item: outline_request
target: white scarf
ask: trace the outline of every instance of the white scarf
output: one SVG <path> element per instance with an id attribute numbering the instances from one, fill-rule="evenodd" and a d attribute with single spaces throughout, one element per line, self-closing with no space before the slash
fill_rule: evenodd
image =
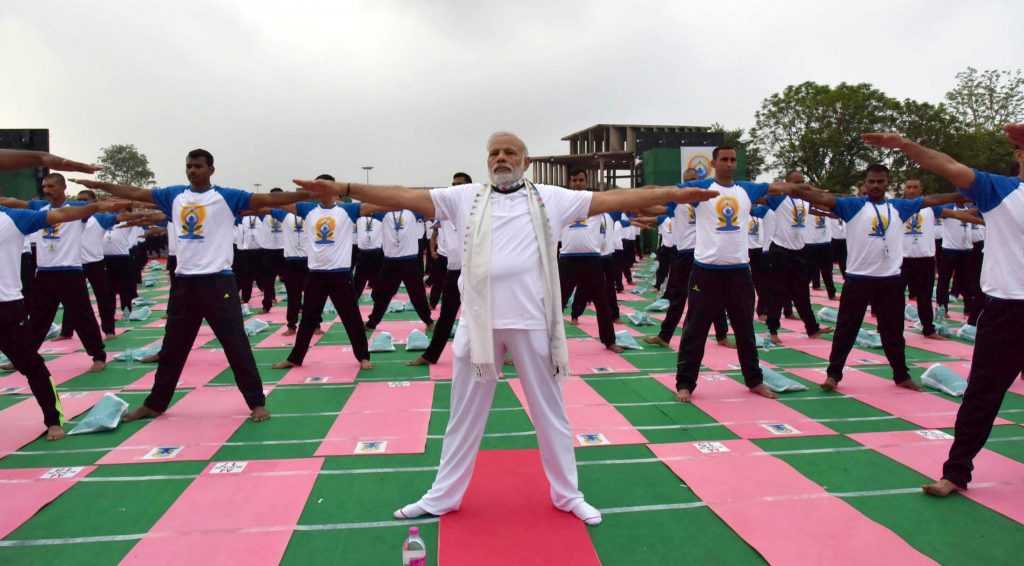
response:
<path id="1" fill-rule="evenodd" d="M 498 372 L 495 362 L 490 271 L 492 243 L 491 185 L 483 185 L 475 195 L 468 222 L 463 265 L 464 297 L 466 329 L 469 333 L 471 361 L 475 380 L 497 380 Z M 569 372 L 568 351 L 561 308 L 561 294 L 558 272 L 556 241 L 552 234 L 544 204 L 536 187 L 530 182 L 524 180 L 528 204 L 530 217 L 537 240 L 543 278 L 545 316 L 550 344 L 550 352 L 555 378 L 565 378 Z"/>

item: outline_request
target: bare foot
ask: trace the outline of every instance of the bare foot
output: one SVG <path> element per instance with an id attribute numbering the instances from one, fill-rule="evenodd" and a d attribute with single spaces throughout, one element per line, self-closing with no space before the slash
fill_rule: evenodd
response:
<path id="1" fill-rule="evenodd" d="M 116 333 L 110 333 L 104 335 L 104 340 L 110 340 L 116 337 Z"/>
<path id="2" fill-rule="evenodd" d="M 125 422 L 131 422 L 137 420 L 149 418 L 155 418 L 161 415 L 162 413 L 153 410 L 142 404 L 140 407 L 124 415 L 122 420 Z"/>
<path id="3" fill-rule="evenodd" d="M 159 353 L 158 353 L 147 356 L 140 359 L 140 362 L 145 363 L 157 363 L 160 357 Z"/>
<path id="4" fill-rule="evenodd" d="M 253 409 L 250 416 L 250 420 L 254 422 L 262 422 L 267 420 L 271 418 L 271 415 L 264 406 L 260 406 Z"/>
<path id="5" fill-rule="evenodd" d="M 296 329 L 290 328 L 288 328 L 283 334 L 282 332 L 282 336 L 293 336 L 297 334 L 297 333 Z"/>
<path id="6" fill-rule="evenodd" d="M 931 334 L 925 334 L 924 337 L 928 339 L 935 340 L 944 340 L 944 338 L 936 332 L 932 332 Z"/>
<path id="7" fill-rule="evenodd" d="M 786 319 L 791 320 L 798 320 L 799 318 L 796 314 L 792 313 L 791 313 L 784 315 Z"/>
<path id="8" fill-rule="evenodd" d="M 13 363 L 8 362 L 6 363 L 0 364 L 0 370 L 5 371 L 13 371 L 15 368 L 13 364 Z"/>
<path id="9" fill-rule="evenodd" d="M 752 393 L 760 396 L 771 399 L 775 399 L 779 396 L 764 384 L 763 383 L 749 389 Z"/>
<path id="10" fill-rule="evenodd" d="M 430 365 L 433 363 L 428 360 L 422 356 L 418 356 L 418 357 L 406 363 L 407 366 L 417 366 Z"/>
<path id="11" fill-rule="evenodd" d="M 317 327 L 314 331 L 314 335 L 320 335 L 324 334 L 324 331 L 319 327 Z"/>
<path id="12" fill-rule="evenodd" d="M 769 334 L 769 339 L 773 344 L 778 345 L 782 345 L 783 343 L 779 335 L 775 334 Z"/>
<path id="13" fill-rule="evenodd" d="M 820 386 L 822 390 L 828 392 L 837 390 L 838 386 L 838 382 L 835 378 L 831 377 L 827 377 L 824 383 Z"/>
<path id="14" fill-rule="evenodd" d="M 922 486 L 923 492 L 934 497 L 945 497 L 953 493 L 961 490 L 961 488 L 952 482 L 946 479 L 941 479 L 933 483 Z"/>
<path id="15" fill-rule="evenodd" d="M 425 332 L 428 333 L 432 333 L 434 329 L 435 325 L 433 322 L 431 322 L 425 325 Z"/>
<path id="16" fill-rule="evenodd" d="M 919 392 L 923 390 L 911 379 L 907 379 L 896 383 L 896 386 L 910 390 Z"/>
<path id="17" fill-rule="evenodd" d="M 625 350 L 625 348 L 616 344 L 612 344 L 607 346 L 605 348 L 614 353 L 623 353 Z"/>
<path id="18" fill-rule="evenodd" d="M 670 346 L 669 342 L 665 341 L 658 335 L 652 336 L 646 336 L 641 339 L 646 343 L 659 346 L 668 348 Z"/>
<path id="19" fill-rule="evenodd" d="M 364 370 L 368 370 L 373 369 L 373 366 L 370 360 L 360 360 L 360 368 Z"/>
<path id="20" fill-rule="evenodd" d="M 65 438 L 66 435 L 62 427 L 57 425 L 47 427 L 47 433 L 46 437 L 48 441 L 54 441 L 59 440 Z"/>
<path id="21" fill-rule="evenodd" d="M 579 323 L 578 318 L 573 318 L 570 320 L 570 324 L 574 326 L 578 326 Z"/>
<path id="22" fill-rule="evenodd" d="M 826 333 L 831 332 L 832 328 L 825 326 L 820 326 L 817 331 L 809 335 L 810 338 L 819 338 Z"/>
<path id="23" fill-rule="evenodd" d="M 692 395 L 690 391 L 686 389 L 681 389 L 677 391 L 676 396 L 678 401 L 684 403 L 689 403 L 691 400 L 691 395 Z"/>
<path id="24" fill-rule="evenodd" d="M 59 335 L 51 340 L 52 342 L 56 342 L 70 340 L 72 339 L 72 336 L 67 336 Z"/>
<path id="25" fill-rule="evenodd" d="M 272 365 L 272 369 L 287 369 L 295 367 L 297 365 L 287 360 L 282 360 L 284 361 L 277 362 Z"/>
<path id="26" fill-rule="evenodd" d="M 765 314 L 759 314 L 757 317 L 758 320 L 762 322 L 765 322 L 767 319 L 767 315 Z"/>
<path id="27" fill-rule="evenodd" d="M 719 346 L 727 348 L 735 349 L 735 346 L 728 341 L 728 339 L 724 339 L 722 340 L 718 340 L 716 341 Z"/>
<path id="28" fill-rule="evenodd" d="M 95 360 L 86 373 L 95 373 L 102 372 L 106 368 L 107 364 L 105 361 Z"/>

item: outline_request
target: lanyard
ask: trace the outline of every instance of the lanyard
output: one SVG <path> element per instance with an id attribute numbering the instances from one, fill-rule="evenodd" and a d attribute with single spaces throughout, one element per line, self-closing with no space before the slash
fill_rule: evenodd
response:
<path id="1" fill-rule="evenodd" d="M 872 202 L 873 207 L 878 221 L 878 228 L 883 241 L 886 239 L 886 235 L 888 226 L 891 221 L 891 213 L 892 209 L 886 204 L 887 215 L 886 222 L 887 223 L 883 224 L 881 215 L 878 208 L 876 204 Z"/>
<path id="2" fill-rule="evenodd" d="M 399 230 L 404 229 L 404 216 L 402 211 L 396 212 L 390 212 L 393 222 L 394 228 L 397 234 Z"/>

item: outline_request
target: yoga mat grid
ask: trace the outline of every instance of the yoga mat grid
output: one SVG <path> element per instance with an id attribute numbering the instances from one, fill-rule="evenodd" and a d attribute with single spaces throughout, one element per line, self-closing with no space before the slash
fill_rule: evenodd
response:
<path id="1" fill-rule="evenodd" d="M 818 423 L 835 434 L 739 439 L 747 395 L 739 371 L 728 366 L 732 351 L 722 350 L 701 369 L 701 376 L 721 376 L 733 381 L 717 403 L 735 404 L 720 421 L 698 406 L 675 403 L 672 389 L 680 330 L 676 330 L 671 350 L 641 343 L 644 349 L 609 357 L 584 329 L 566 324 L 568 337 L 590 343 L 574 345 L 574 365 L 591 395 L 569 395 L 581 404 L 570 408 L 570 414 L 603 415 L 643 436 L 640 444 L 577 446 L 579 483 L 589 502 L 606 511 L 603 525 L 580 530 L 568 550 L 587 550 L 603 564 L 706 562 L 711 555 L 720 564 L 765 564 L 755 545 L 757 534 L 734 529 L 656 456 L 650 445 L 745 442 L 786 465 L 806 483 L 838 499 L 860 517 L 887 530 L 927 560 L 944 564 L 1002 564 L 1024 552 L 1024 525 L 986 505 L 985 498 L 952 497 L 939 501 L 920 495 L 917 488 L 940 472 L 941 454 L 918 471 L 854 440 L 859 434 L 914 435 L 921 430 L 912 402 L 894 414 L 842 393 L 823 394 L 818 387 L 827 360 L 789 347 L 759 352 L 761 359 L 810 389 L 782 395 L 778 402 L 794 420 Z M 0 540 L 0 564 L 64 563 L 115 564 L 125 561 L 173 508 L 191 503 L 186 495 L 211 467 L 233 463 L 296 462 L 312 458 L 361 383 L 430 381 L 434 384 L 422 453 L 323 457 L 307 493 L 284 494 L 282 501 L 298 512 L 292 522 L 270 521 L 291 533 L 277 560 L 282 564 L 397 562 L 408 526 L 391 520 L 391 510 L 420 496 L 432 483 L 449 415 L 450 369 L 405 366 L 418 352 L 373 353 L 374 370 L 356 372 L 354 382 L 280 383 L 288 372 L 269 368 L 288 354 L 288 347 L 256 347 L 275 332 L 286 302 L 274 306 L 271 329 L 250 338 L 256 361 L 268 391 L 272 420 L 260 424 L 243 421 L 203 460 L 133 464 L 96 464 L 150 423 L 129 423 L 112 432 L 71 437 L 56 443 L 36 438 L 0 460 L 0 472 L 86 467 L 92 470 Z M 484 458 L 503 453 L 538 453 L 533 424 L 516 394 L 516 371 L 506 366 L 506 380 L 498 384 L 481 446 Z M 1009 393 L 1001 411 L 986 450 L 1014 463 L 1024 462 L 1024 395 Z M 156 367 L 151 365 L 113 363 L 103 373 L 78 374 L 57 386 L 60 392 L 120 391 Z M 159 310 L 147 321 L 119 323 L 119 336 L 107 343 L 109 353 L 142 346 L 163 338 Z M 959 340 L 946 353 L 938 342 L 927 349 L 907 347 L 908 361 L 915 380 L 930 363 L 970 363 Z M 418 524 L 433 563 L 450 555 L 439 521 Z M 523 469 L 534 476 L 529 486 L 535 506 L 527 511 L 550 515 L 546 484 L 538 462 Z M 337 318 L 324 322 L 325 335 L 314 338 L 313 349 L 350 346 Z M 27 388 L 3 390 L 6 376 L 0 373 L 0 430 L 5 430 L 5 412 L 30 398 Z M 855 369 L 885 385 L 892 375 L 880 350 L 868 349 L 881 363 L 859 362 Z M 226 387 L 242 414 L 245 409 L 226 365 L 205 387 Z M 167 299 L 167 272 L 146 270 L 157 278 L 156 288 L 141 289 L 143 295 L 163 304 Z M 402 328 L 419 325 L 414 312 L 387 315 L 384 320 Z M 623 312 L 642 308 L 659 297 L 653 291 L 623 303 Z M 206 328 L 194 348 L 216 351 L 218 345 Z M 145 392 L 119 392 L 134 407 L 144 399 Z M 945 401 L 954 411 L 960 400 L 936 393 L 921 394 Z M 634 334 L 653 334 L 659 327 L 635 327 L 622 320 Z M 175 403 L 195 390 L 186 388 L 175 393 Z M 245 536 L 226 529 L 223 540 Z M 815 294 L 812 303 L 828 304 L 823 294 Z M 802 545 L 827 544 L 805 536 Z M 680 542 L 680 524 L 691 534 Z M 500 473 L 491 483 L 511 480 Z M 820 341 L 826 358 L 829 341 Z"/>

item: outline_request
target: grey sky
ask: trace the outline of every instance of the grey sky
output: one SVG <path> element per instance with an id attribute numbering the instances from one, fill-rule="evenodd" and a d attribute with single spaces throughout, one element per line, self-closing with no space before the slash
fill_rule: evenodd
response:
<path id="1" fill-rule="evenodd" d="M 1007 68 L 1021 65 L 1024 1 L 701 2 L 591 1 L 502 2 L 464 1 L 269 2 L 245 0 L 154 2 L 113 0 L 75 1 L 4 1 L 0 16 L 0 47 L 5 85 L 0 92 L 0 127 L 50 127 L 52 151 L 90 161 L 104 144 L 133 143 L 148 155 L 159 184 L 184 183 L 184 153 L 197 146 L 209 149 L 217 158 L 217 183 L 228 186 L 290 186 L 290 178 L 329 172 L 342 179 L 363 179 L 362 165 L 375 165 L 372 181 L 424 185 L 444 185 L 456 169 L 485 178 L 485 139 L 492 130 L 519 132 L 535 155 L 567 152 L 561 136 L 597 123 L 652 123 L 749 127 L 762 98 L 805 79 L 828 83 L 869 81 L 892 96 L 937 102 L 952 85 L 954 74 L 966 67 Z"/>

